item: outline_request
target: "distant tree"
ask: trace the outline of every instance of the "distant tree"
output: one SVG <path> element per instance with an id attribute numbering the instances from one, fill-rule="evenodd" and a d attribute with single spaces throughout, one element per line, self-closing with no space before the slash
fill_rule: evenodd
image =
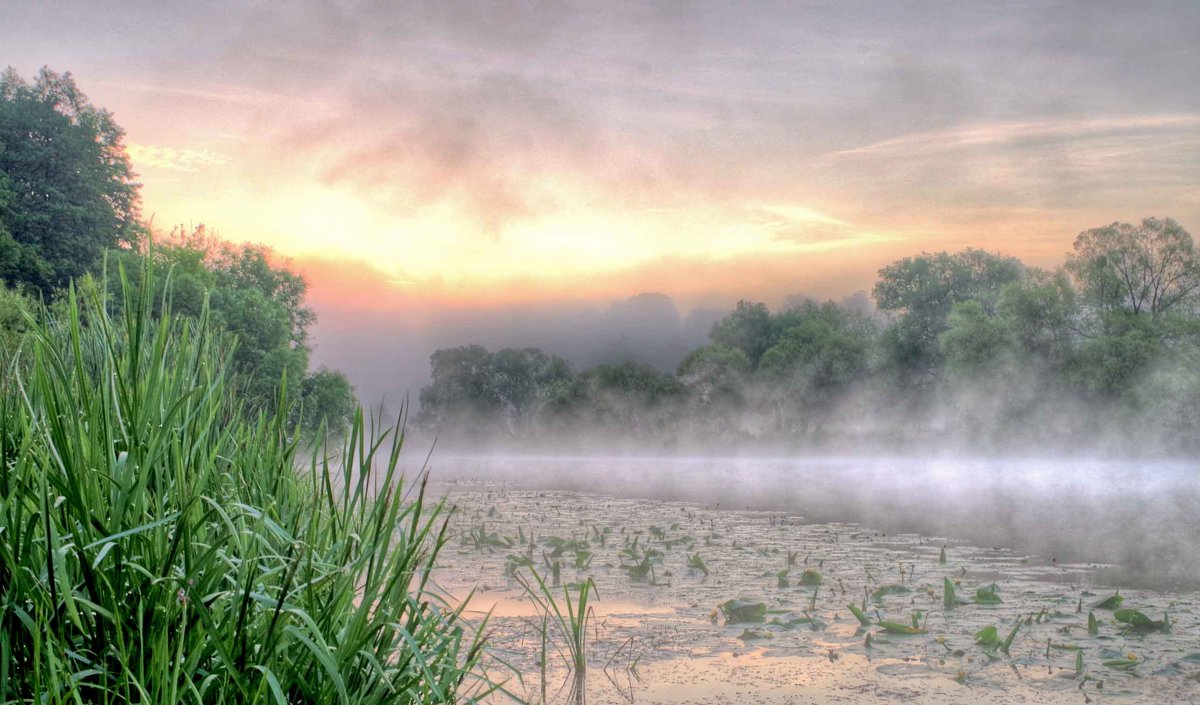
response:
<path id="1" fill-rule="evenodd" d="M 138 188 L 123 143 L 124 134 L 109 112 L 92 106 L 69 74 L 59 74 L 43 68 L 30 85 L 11 68 L 0 74 L 0 280 L 48 293 L 98 266 L 106 248 L 134 246 L 140 236 Z"/>
<path id="2" fill-rule="evenodd" d="M 810 301 L 779 316 L 790 324 L 762 357 L 759 370 L 760 379 L 764 380 L 774 403 L 781 431 L 795 426 L 789 419 L 797 419 L 804 429 L 819 429 L 830 415 L 833 406 L 856 384 L 866 382 L 875 327 L 868 318 L 848 311 L 831 302 L 819 305 Z"/>
<path id="3" fill-rule="evenodd" d="M 1016 342 L 1004 318 L 995 315 L 989 316 L 978 301 L 970 300 L 955 304 L 948 317 L 948 328 L 939 336 L 939 345 L 947 367 L 954 374 L 961 378 L 972 379 L 991 368 L 999 366 L 1002 358 L 1014 350 Z"/>
<path id="4" fill-rule="evenodd" d="M 924 254 L 895 262 L 881 269 L 873 293 L 879 309 L 892 315 L 894 320 L 881 341 L 887 363 L 901 387 L 918 389 L 930 387 L 942 363 L 939 336 L 947 330 L 950 311 L 957 302 L 976 300 L 984 313 L 992 314 L 1005 286 L 1023 277 L 1024 267 L 1018 259 L 973 249 L 955 253 Z"/>
<path id="5" fill-rule="evenodd" d="M 684 387 L 674 376 L 663 373 L 648 365 L 629 362 L 619 365 L 601 365 L 554 385 L 542 410 L 540 422 L 543 427 L 556 430 L 565 429 L 603 434 L 607 433 L 628 437 L 661 437 L 674 431 L 684 394 Z"/>
<path id="6" fill-rule="evenodd" d="M 1165 349 L 1162 337 L 1148 316 L 1125 313 L 1109 315 L 1105 334 L 1087 339 L 1073 357 L 1064 373 L 1068 382 L 1098 398 L 1112 400 L 1126 400 L 1134 398 L 1137 387 L 1146 377 Z"/>
<path id="7" fill-rule="evenodd" d="M 1059 367 L 1070 351 L 1077 338 L 1078 298 L 1067 274 L 1061 270 L 1052 273 L 1030 268 L 1023 279 L 1009 283 L 1002 291 L 996 311 L 1003 316 L 1018 344 L 1027 352 L 1049 362 L 1055 367 Z"/>
<path id="8" fill-rule="evenodd" d="M 1147 218 L 1139 225 L 1117 223 L 1080 233 L 1065 266 L 1089 305 L 1103 312 L 1121 309 L 1137 315 L 1147 314 L 1154 318 L 1177 307 L 1193 304 L 1200 289 L 1200 261 L 1191 235 L 1174 220 Z"/>
<path id="9" fill-rule="evenodd" d="M 555 385 L 570 378 L 570 366 L 560 357 L 549 355 L 535 348 L 517 349 L 506 348 L 493 353 L 478 344 L 437 350 L 431 356 L 432 383 L 420 391 L 421 411 L 418 421 L 428 428 L 483 433 L 500 432 L 510 435 L 519 435 L 524 432 Z"/>
<path id="10" fill-rule="evenodd" d="M 738 302 L 734 311 L 714 325 L 710 333 L 710 338 L 714 343 L 744 351 L 753 368 L 757 366 L 762 355 L 774 342 L 778 333 L 771 320 L 771 315 L 765 304 L 742 300 Z"/>
<path id="11" fill-rule="evenodd" d="M 741 349 L 715 344 L 693 350 L 680 364 L 677 374 L 678 381 L 682 384 L 697 410 L 706 412 L 714 410 L 725 411 L 742 404 L 744 391 L 750 371 L 750 360 Z"/>

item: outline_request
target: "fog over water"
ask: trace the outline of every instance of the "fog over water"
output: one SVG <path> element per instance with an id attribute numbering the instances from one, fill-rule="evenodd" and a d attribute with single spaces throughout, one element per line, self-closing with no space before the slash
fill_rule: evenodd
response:
<path id="1" fill-rule="evenodd" d="M 1200 582 L 1200 488 L 1194 463 L 1109 461 L 1099 459 L 851 457 L 646 457 L 474 455 L 437 451 L 429 463 L 433 480 L 490 479 L 526 488 L 571 490 L 582 492 L 796 513 L 812 521 L 852 521 L 883 532 L 915 532 L 932 538 L 999 548 L 1064 561 L 1112 564 L 1101 575 L 1115 586 L 1168 588 L 1193 587 Z"/>

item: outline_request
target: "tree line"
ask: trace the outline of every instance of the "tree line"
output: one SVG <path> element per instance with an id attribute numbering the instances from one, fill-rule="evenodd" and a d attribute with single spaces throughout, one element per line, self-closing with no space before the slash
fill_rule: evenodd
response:
<path id="1" fill-rule="evenodd" d="M 29 82 L 10 68 L 0 75 L 0 359 L 9 365 L 15 359 L 30 315 L 55 315 L 55 306 L 64 306 L 68 288 L 120 287 L 122 271 L 128 285 L 139 287 L 147 259 L 161 275 L 152 279 L 159 311 L 169 287 L 173 315 L 195 317 L 205 312 L 214 323 L 237 337 L 231 360 L 237 393 L 248 411 L 272 410 L 286 398 L 294 425 L 312 434 L 324 424 L 336 431 L 345 428 L 358 404 L 346 377 L 337 371 L 310 369 L 309 331 L 316 317 L 304 303 L 306 282 L 264 246 L 231 244 L 215 238 L 202 227 L 153 236 L 141 213 L 140 188 L 124 145 L 124 133 L 107 110 L 92 105 L 69 73 L 60 74 L 44 68 Z M 108 296 L 111 307 L 121 306 L 122 296 Z M 290 389 L 283 395 L 282 380 Z"/>
<path id="2" fill-rule="evenodd" d="M 439 350 L 431 357 L 432 383 L 421 391 L 420 423 L 439 432 L 461 439 L 552 439 L 579 435 L 643 439 L 665 444 L 762 442 L 803 445 L 876 443 L 880 448 L 937 441 L 986 448 L 1021 443 L 1040 447 L 1181 451 L 1194 448 L 1200 424 L 1200 261 L 1191 235 L 1175 220 L 1148 218 L 1137 224 L 1116 223 L 1080 233 L 1063 266 L 1050 270 L 1028 266 L 1016 258 L 978 250 L 918 254 L 882 267 L 872 293 L 877 310 L 867 312 L 833 302 L 806 301 L 774 312 L 760 302 L 742 301 L 712 328 L 707 345 L 691 352 L 672 372 L 629 361 L 575 372 L 565 360 L 537 349 L 489 351 L 478 345 Z"/>

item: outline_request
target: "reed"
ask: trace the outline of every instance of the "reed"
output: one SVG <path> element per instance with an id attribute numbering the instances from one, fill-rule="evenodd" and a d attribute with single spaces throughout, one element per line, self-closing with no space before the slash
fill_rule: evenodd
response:
<path id="1" fill-rule="evenodd" d="M 151 301 L 152 286 L 132 287 L 120 270 L 121 301 L 107 300 L 104 285 L 70 290 L 64 304 L 31 315 L 28 334 L 0 382 L 0 702 L 49 703 L 446 703 L 494 689 L 482 672 L 483 626 L 471 627 L 428 586 L 430 571 L 446 539 L 446 508 L 428 499 L 423 481 L 410 488 L 398 469 L 404 418 L 382 431 L 357 412 L 351 430 L 337 443 L 322 441 L 303 455 L 284 411 L 248 415 L 238 404 L 226 362 L 235 342 L 216 329 L 205 312 L 197 320 L 172 316 L 168 292 L 161 302 Z M 278 408 L 287 409 L 285 379 Z"/>

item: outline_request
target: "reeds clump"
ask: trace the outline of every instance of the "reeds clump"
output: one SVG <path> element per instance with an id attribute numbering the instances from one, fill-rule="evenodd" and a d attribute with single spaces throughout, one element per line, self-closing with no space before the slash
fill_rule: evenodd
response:
<path id="1" fill-rule="evenodd" d="M 234 343 L 201 316 L 198 321 L 173 317 L 167 300 L 154 318 L 149 285 L 136 292 L 122 274 L 123 300 L 106 300 L 103 286 L 70 292 L 64 306 L 32 316 L 29 332 L 0 380 L 0 701 L 51 703 L 402 703 L 449 702 L 490 687 L 479 673 L 483 639 L 426 587 L 431 566 L 446 537 L 443 506 L 425 500 L 423 483 L 408 491 L 397 469 L 403 424 L 377 436 L 359 413 L 338 449 L 321 442 L 302 464 L 282 399 L 278 410 L 250 417 L 239 407 L 225 361 Z"/>

